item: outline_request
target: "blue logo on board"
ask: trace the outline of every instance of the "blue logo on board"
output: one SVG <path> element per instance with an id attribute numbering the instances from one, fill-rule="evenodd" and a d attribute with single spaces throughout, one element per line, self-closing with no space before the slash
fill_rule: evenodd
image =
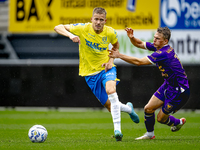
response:
<path id="1" fill-rule="evenodd" d="M 136 0 L 128 0 L 127 5 L 127 9 L 130 11 L 135 11 L 136 7 L 135 9 L 136 5 L 135 7 Z"/>
<path id="2" fill-rule="evenodd" d="M 172 29 L 200 29 L 200 5 L 199 0 L 161 0 L 160 13 L 161 17 L 160 19 L 161 25 L 162 27 L 167 26 Z"/>

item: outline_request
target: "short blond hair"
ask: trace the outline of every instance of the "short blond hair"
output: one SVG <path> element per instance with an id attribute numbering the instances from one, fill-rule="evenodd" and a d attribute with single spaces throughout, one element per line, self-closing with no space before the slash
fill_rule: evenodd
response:
<path id="1" fill-rule="evenodd" d="M 93 15 L 96 14 L 104 14 L 106 18 L 107 13 L 105 9 L 101 7 L 97 7 L 93 9 Z"/>

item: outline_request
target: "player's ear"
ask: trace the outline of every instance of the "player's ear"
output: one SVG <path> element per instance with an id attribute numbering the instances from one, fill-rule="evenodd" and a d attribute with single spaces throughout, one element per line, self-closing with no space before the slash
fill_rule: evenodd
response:
<path id="1" fill-rule="evenodd" d="M 91 23 L 92 21 L 92 16 L 91 18 Z"/>
<path id="2" fill-rule="evenodd" d="M 108 19 L 105 19 L 105 24 L 107 20 Z"/>
<path id="3" fill-rule="evenodd" d="M 167 40 L 169 39 L 165 39 L 164 41 L 166 46 L 166 43 L 167 45 L 169 41 Z"/>

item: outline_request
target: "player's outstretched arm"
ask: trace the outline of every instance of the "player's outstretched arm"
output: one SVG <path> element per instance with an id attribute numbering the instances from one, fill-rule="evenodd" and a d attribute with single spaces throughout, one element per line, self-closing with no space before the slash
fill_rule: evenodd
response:
<path id="1" fill-rule="evenodd" d="M 55 33 L 56 32 L 59 34 L 70 38 L 72 41 L 80 44 L 80 38 L 78 36 L 74 35 L 70 32 L 70 25 L 61 25 L 63 24 L 55 26 L 54 31 L 55 29 Z"/>
<path id="2" fill-rule="evenodd" d="M 115 59 L 110 57 L 109 61 L 107 63 L 103 63 L 102 66 L 103 67 L 105 67 L 105 72 L 106 72 L 113 67 L 114 60 Z M 118 41 L 114 44 L 112 44 L 113 48 L 118 49 L 119 49 L 119 42 Z"/>
<path id="3" fill-rule="evenodd" d="M 125 31 L 127 32 L 127 36 L 128 36 L 130 40 L 133 45 L 139 48 L 145 49 L 145 42 L 144 42 L 139 39 L 134 37 L 134 30 L 131 28 L 126 28 Z"/>
<path id="4" fill-rule="evenodd" d="M 114 58 L 119 58 L 129 63 L 134 64 L 138 66 L 143 65 L 148 65 L 152 63 L 147 58 L 147 57 L 140 58 L 128 56 L 120 53 L 119 50 L 113 48 L 112 50 L 107 50 L 111 53 L 109 53 L 109 57 Z"/>

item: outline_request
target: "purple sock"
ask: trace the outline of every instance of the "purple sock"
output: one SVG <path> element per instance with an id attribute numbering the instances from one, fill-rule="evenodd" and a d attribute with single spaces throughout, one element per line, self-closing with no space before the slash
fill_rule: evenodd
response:
<path id="1" fill-rule="evenodd" d="M 176 119 L 175 117 L 170 115 L 169 118 L 169 119 L 168 123 L 165 123 L 169 126 L 178 126 L 176 125 L 180 124 L 180 119 Z"/>
<path id="2" fill-rule="evenodd" d="M 154 131 L 155 118 L 155 114 L 153 113 L 151 114 L 145 113 L 145 125 L 148 132 Z"/>

